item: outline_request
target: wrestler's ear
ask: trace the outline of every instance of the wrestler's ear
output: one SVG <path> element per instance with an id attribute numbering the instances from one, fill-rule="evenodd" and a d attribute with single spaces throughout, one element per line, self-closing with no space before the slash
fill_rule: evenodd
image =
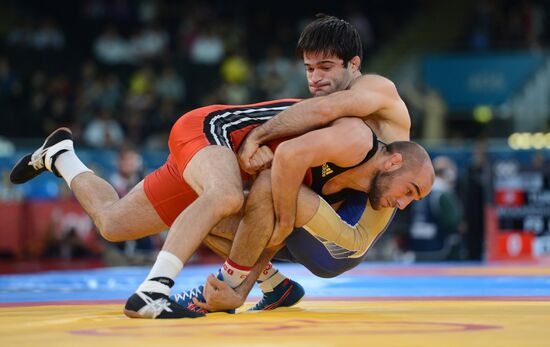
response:
<path id="1" fill-rule="evenodd" d="M 385 160 L 384 164 L 384 168 L 386 172 L 391 172 L 397 170 L 402 167 L 403 163 L 403 159 L 401 154 L 399 153 L 393 153 L 389 155 L 389 157 Z"/>
<path id="2" fill-rule="evenodd" d="M 350 60 L 349 64 L 351 64 L 352 68 L 353 71 L 360 70 L 361 64 L 361 58 L 360 60 L 359 56 L 355 56 Z"/>

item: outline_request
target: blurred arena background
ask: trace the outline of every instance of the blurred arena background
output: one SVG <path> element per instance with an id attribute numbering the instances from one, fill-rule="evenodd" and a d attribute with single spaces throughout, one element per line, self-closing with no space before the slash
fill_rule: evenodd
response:
<path id="1" fill-rule="evenodd" d="M 99 238 L 89 218 L 83 213 L 62 181 L 46 174 L 21 187 L 9 184 L 8 174 L 16 159 L 42 142 L 43 137 L 59 126 L 70 126 L 75 135 L 79 156 L 101 176 L 108 178 L 122 195 L 147 172 L 165 162 L 167 135 L 174 120 L 191 108 L 214 103 L 240 104 L 285 97 L 308 97 L 303 64 L 293 53 L 302 26 L 320 12 L 335 15 L 350 21 L 361 32 L 365 53 L 363 71 L 391 77 L 407 103 L 413 120 L 412 138 L 426 146 L 434 160 L 438 178 L 431 196 L 398 213 L 397 219 L 370 252 L 368 259 L 410 263 L 421 261 L 511 261 L 544 263 L 550 259 L 550 54 L 550 2 L 545 0 L 468 0 L 454 1 L 412 0 L 335 2 L 327 1 L 293 3 L 245 1 L 87 0 L 83 1 L 0 1 L 0 273 L 24 272 L 60 268 L 81 268 L 120 265 L 150 264 L 162 244 L 162 236 L 118 244 L 107 243 Z M 202 248 L 193 259 L 194 264 L 218 261 L 213 254 Z"/>

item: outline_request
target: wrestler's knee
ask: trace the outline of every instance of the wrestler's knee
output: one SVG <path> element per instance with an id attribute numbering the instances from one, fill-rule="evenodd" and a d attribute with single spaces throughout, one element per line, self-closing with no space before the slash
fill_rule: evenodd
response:
<path id="1" fill-rule="evenodd" d="M 331 269 L 326 269 L 317 268 L 313 269 L 310 269 L 310 270 L 315 276 L 323 278 L 332 278 L 336 277 L 342 273 L 344 272 L 341 272 L 335 271 Z"/>
<path id="2" fill-rule="evenodd" d="M 242 189 L 228 188 L 226 188 L 215 191 L 205 191 L 201 196 L 202 199 L 207 199 L 209 207 L 216 211 L 220 218 L 228 216 L 239 212 L 242 208 L 244 204 L 244 194 Z"/>
<path id="3" fill-rule="evenodd" d="M 350 266 L 348 265 L 344 266 L 335 263 L 331 264 L 311 264 L 307 266 L 308 270 L 318 277 L 325 278 L 333 278 L 338 276 L 344 273 L 357 265 Z"/>
<path id="4" fill-rule="evenodd" d="M 127 234 L 120 224 L 118 220 L 114 218 L 107 212 L 101 214 L 99 218 L 95 218 L 95 223 L 98 230 L 100 234 L 104 239 L 108 241 L 113 242 L 127 241 L 128 239 Z"/>
<path id="5" fill-rule="evenodd" d="M 115 242 L 126 241 L 125 239 L 115 226 L 97 226 L 100 234 L 104 239 L 110 242 Z"/>

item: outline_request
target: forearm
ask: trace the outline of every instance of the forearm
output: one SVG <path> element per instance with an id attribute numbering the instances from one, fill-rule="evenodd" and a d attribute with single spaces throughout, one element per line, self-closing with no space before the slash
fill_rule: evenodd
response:
<path id="1" fill-rule="evenodd" d="M 316 98 L 314 99 L 308 99 L 298 103 L 284 110 L 275 117 L 271 119 L 267 122 L 256 128 L 251 132 L 248 139 L 257 143 L 262 144 L 274 139 L 303 134 L 309 131 L 323 126 L 329 123 L 337 117 L 331 106 L 324 100 Z"/>
<path id="2" fill-rule="evenodd" d="M 276 220 L 276 224 L 285 228 L 293 228 L 296 212 L 296 206 L 297 196 L 304 176 L 307 169 L 303 164 L 292 158 L 292 155 L 288 155 L 282 150 L 281 154 L 277 153 L 274 159 L 271 174 L 272 184 L 273 204 Z"/>
<path id="3" fill-rule="evenodd" d="M 326 244 L 333 244 L 342 249 L 336 250 L 341 254 L 343 249 L 352 253 L 351 257 L 357 257 L 361 256 L 371 247 L 373 243 L 386 228 L 392 218 L 394 213 L 394 209 L 385 209 L 377 211 L 368 205 L 362 215 L 358 223 L 353 226 L 343 221 L 340 217 L 325 201 L 321 199 L 318 210 L 311 220 L 302 227 Z"/>
<path id="4" fill-rule="evenodd" d="M 244 216 L 240 222 L 234 239 L 229 258 L 234 262 L 242 266 L 251 267 L 256 263 L 271 237 L 273 232 L 274 226 L 273 201 L 271 191 L 271 186 L 270 171 L 267 170 L 260 173 L 260 174 L 252 186 L 246 202 Z"/>
<path id="5" fill-rule="evenodd" d="M 273 257 L 281 247 L 265 249 L 260 257 L 243 283 L 238 287 L 234 290 L 241 296 L 243 303 L 246 299 L 246 298 L 252 289 L 261 272 L 267 265 Z"/>

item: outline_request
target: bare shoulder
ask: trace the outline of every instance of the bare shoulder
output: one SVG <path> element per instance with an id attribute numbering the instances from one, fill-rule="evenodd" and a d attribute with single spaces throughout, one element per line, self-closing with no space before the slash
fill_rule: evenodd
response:
<path id="1" fill-rule="evenodd" d="M 372 112 L 372 117 L 366 118 L 365 121 L 381 139 L 388 142 L 392 142 L 398 140 L 409 140 L 411 124 L 410 116 L 406 104 L 401 98 L 394 83 L 386 77 L 374 74 L 366 74 L 357 79 L 350 90 L 352 90 L 358 99 L 363 100 L 365 105 L 370 104 L 377 104 L 376 110 Z"/>
<path id="2" fill-rule="evenodd" d="M 383 94 L 389 97 L 395 97 L 399 98 L 396 86 L 391 80 L 383 76 L 375 74 L 366 74 L 357 78 L 352 85 L 350 89 L 356 89 L 367 90 L 378 93 Z"/>
<path id="3" fill-rule="evenodd" d="M 367 125 L 363 119 L 356 117 L 343 117 L 336 120 L 332 123 L 332 126 L 337 127 L 342 134 L 345 135 L 344 138 L 346 140 L 357 138 L 365 139 L 366 138 L 372 138 L 372 129 Z"/>
<path id="4" fill-rule="evenodd" d="M 339 153 L 329 161 L 341 166 L 347 166 L 354 165 L 361 161 L 365 156 L 367 152 L 371 150 L 373 145 L 373 131 L 362 119 L 355 117 L 344 117 L 333 122 L 333 126 L 337 128 L 335 135 L 337 135 L 340 139 L 339 144 L 343 151 L 342 153 Z"/>

